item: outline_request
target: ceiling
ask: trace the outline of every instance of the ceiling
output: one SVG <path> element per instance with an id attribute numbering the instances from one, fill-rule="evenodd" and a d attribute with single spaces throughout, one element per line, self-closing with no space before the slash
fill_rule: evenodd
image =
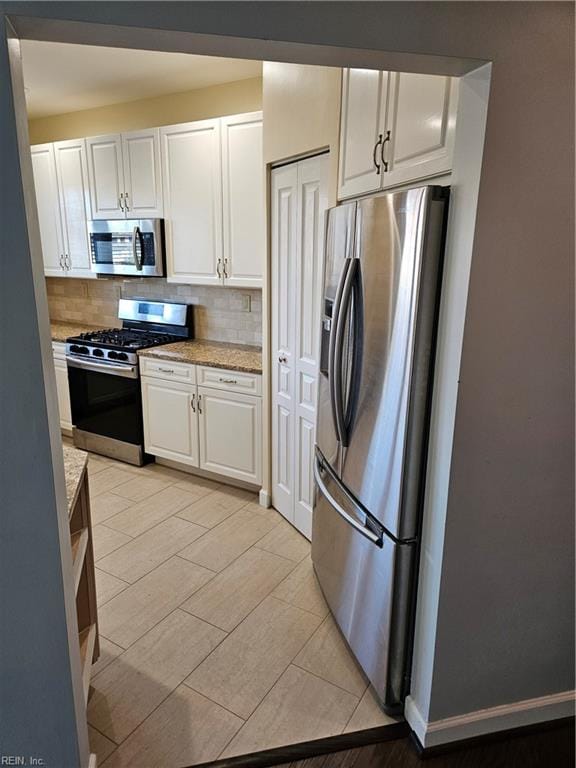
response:
<path id="1" fill-rule="evenodd" d="M 256 61 L 106 47 L 54 43 L 23 40 L 21 45 L 28 114 L 30 118 L 44 117 L 185 91 L 261 76 L 263 63 Z"/>

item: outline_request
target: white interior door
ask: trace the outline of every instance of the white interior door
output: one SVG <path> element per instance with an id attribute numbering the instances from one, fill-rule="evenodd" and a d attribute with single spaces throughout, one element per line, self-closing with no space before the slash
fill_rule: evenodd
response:
<path id="1" fill-rule="evenodd" d="M 230 286 L 245 287 L 261 287 L 266 242 L 265 215 L 264 170 L 262 140 L 262 112 L 256 112 L 222 118 L 221 123 L 222 136 L 224 263 L 225 283 Z"/>
<path id="2" fill-rule="evenodd" d="M 58 185 L 65 255 L 68 267 L 68 275 L 89 278 L 97 276 L 91 270 L 89 242 L 87 224 L 90 214 L 90 197 L 84 138 L 54 143 L 55 160 Z"/>
<path id="3" fill-rule="evenodd" d="M 45 274 L 49 276 L 64 276 L 63 247 L 59 200 L 53 145 L 49 144 L 33 145 L 31 152 L 36 199 Z"/>
<path id="4" fill-rule="evenodd" d="M 455 129 L 458 94 L 458 78 L 410 73 L 392 73 L 391 78 L 387 126 L 390 131 L 390 146 L 385 148 L 390 167 L 383 177 L 383 185 L 387 187 L 441 174 L 451 170 Z"/>
<path id="5" fill-rule="evenodd" d="M 92 219 L 120 219 L 125 218 L 124 201 L 124 187 L 121 138 L 119 134 L 87 138 L 86 143 L 90 184 Z"/>
<path id="6" fill-rule="evenodd" d="M 312 469 L 315 438 L 316 404 L 319 362 L 320 307 L 323 269 L 324 217 L 327 205 L 328 154 L 308 159 L 274 170 L 272 176 L 272 311 L 273 417 L 272 421 L 273 505 L 309 539 L 312 525 L 313 487 Z"/>
<path id="7" fill-rule="evenodd" d="M 296 163 L 272 170 L 271 193 L 272 319 L 272 348 L 271 352 L 272 378 L 272 504 L 285 518 L 294 524 L 294 411 L 295 367 L 294 363 L 297 283 L 296 262 L 298 215 L 298 168 Z"/>
<path id="8" fill-rule="evenodd" d="M 122 134 L 122 150 L 124 177 L 125 206 L 127 218 L 163 218 L 162 191 L 160 161 L 159 128 L 150 129 Z"/>
<path id="9" fill-rule="evenodd" d="M 222 262 L 222 217 L 220 121 L 215 119 L 167 127 L 160 130 L 162 146 L 162 167 L 166 234 L 168 281 L 220 285 L 223 281 Z"/>
<path id="10" fill-rule="evenodd" d="M 382 143 L 384 139 L 389 73 L 384 71 L 351 68 L 343 70 L 339 165 L 338 184 L 338 199 L 353 197 L 380 189 L 382 182 Z"/>

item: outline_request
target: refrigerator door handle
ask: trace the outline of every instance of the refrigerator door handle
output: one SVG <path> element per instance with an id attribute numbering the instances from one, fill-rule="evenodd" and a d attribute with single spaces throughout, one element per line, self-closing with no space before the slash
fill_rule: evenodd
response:
<path id="1" fill-rule="evenodd" d="M 362 524 L 346 511 L 334 498 L 328 490 L 321 476 L 321 464 L 317 454 L 314 460 L 313 470 L 315 479 L 320 491 L 330 504 L 333 509 L 350 525 L 363 536 L 380 548 L 384 545 L 382 535 L 378 535 Z"/>
<path id="2" fill-rule="evenodd" d="M 350 260 L 346 258 L 339 279 L 332 311 L 331 326 L 329 341 L 328 378 L 330 394 L 331 409 L 337 437 L 338 441 L 342 443 L 344 436 L 344 424 L 343 415 L 341 409 L 341 396 L 338 400 L 337 383 L 337 329 L 339 320 L 343 294 L 350 265 Z"/>
<path id="3" fill-rule="evenodd" d="M 349 261 L 349 265 L 344 282 L 341 299 L 336 317 L 334 349 L 334 367 L 333 388 L 336 417 L 340 441 L 343 447 L 347 447 L 349 442 L 349 432 L 346 418 L 342 374 L 342 360 L 346 323 L 350 313 L 352 291 L 358 278 L 359 260 L 354 258 Z"/>

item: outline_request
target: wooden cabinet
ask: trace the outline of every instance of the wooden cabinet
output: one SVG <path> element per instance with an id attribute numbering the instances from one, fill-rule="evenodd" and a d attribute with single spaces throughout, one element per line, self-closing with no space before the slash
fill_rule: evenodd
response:
<path id="1" fill-rule="evenodd" d="M 408 73 L 392 73 L 358 69 L 345 69 L 343 73 L 342 103 L 338 191 L 340 200 L 447 173 L 451 170 L 458 94 L 458 78 Z"/>
<path id="2" fill-rule="evenodd" d="M 61 343 L 53 342 L 53 355 L 56 378 L 58 405 L 61 430 L 67 434 L 71 434 L 72 430 L 72 420 L 68 376 L 65 352 L 65 344 Z"/>
<path id="3" fill-rule="evenodd" d="M 222 198 L 220 136 L 220 121 L 215 119 L 161 128 L 162 160 L 162 169 L 166 216 L 165 220 L 168 281 L 216 285 L 222 283 Z"/>
<path id="4" fill-rule="evenodd" d="M 262 449 L 261 376 L 181 363 L 176 364 L 144 357 L 141 380 L 145 450 L 150 454 L 255 485 L 260 485 L 262 469 Z"/>
<path id="5" fill-rule="evenodd" d="M 141 376 L 145 450 L 151 454 L 193 466 L 199 466 L 198 436 L 198 425 L 195 387 L 177 381 Z"/>
<path id="6" fill-rule="evenodd" d="M 265 224 L 264 171 L 262 147 L 262 114 L 258 112 L 161 128 L 162 168 L 165 208 L 168 281 L 246 287 L 261 287 L 265 249 Z"/>
<path id="7" fill-rule="evenodd" d="M 86 138 L 90 184 L 90 195 L 93 219 L 158 218 L 163 216 L 163 208 L 159 144 L 159 129 L 154 128 L 135 132 Z"/>
<path id="8" fill-rule="evenodd" d="M 90 213 L 85 146 L 84 139 L 32 146 L 31 152 L 45 274 L 49 276 L 70 277 L 95 277 L 91 270 L 87 223 Z"/>
<path id="9" fill-rule="evenodd" d="M 225 391 L 198 386 L 199 431 L 200 443 L 200 468 L 257 485 L 261 483 L 261 398 L 230 391 Z"/>
<path id="10" fill-rule="evenodd" d="M 328 205 L 327 188 L 328 154 L 273 169 L 271 213 L 272 258 L 272 502 L 274 507 L 306 536 L 310 539 L 314 488 L 312 473 L 319 361 L 319 338 L 323 261 L 324 214 Z"/>
<path id="11" fill-rule="evenodd" d="M 223 191 L 223 281 L 225 285 L 240 287 L 261 287 L 265 252 L 265 206 L 264 183 L 265 178 L 262 142 L 262 113 L 258 112 L 221 118 L 221 127 Z"/>

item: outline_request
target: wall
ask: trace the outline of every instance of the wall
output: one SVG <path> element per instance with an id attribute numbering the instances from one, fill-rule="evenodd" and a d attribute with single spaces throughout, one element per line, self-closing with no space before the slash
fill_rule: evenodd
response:
<path id="1" fill-rule="evenodd" d="M 46 278 L 50 320 L 78 322 L 107 327 L 118 326 L 118 299 L 143 297 L 152 299 L 191 303 L 195 305 L 195 338 L 256 345 L 260 345 L 262 341 L 262 315 L 261 290 L 256 290 L 172 284 L 163 279 L 152 278 L 140 279 L 124 279 L 119 278 L 88 280 L 50 277 Z M 250 297 L 250 312 L 243 310 L 243 298 Z"/>
<path id="2" fill-rule="evenodd" d="M 302 63 L 376 65 L 384 69 L 402 60 L 401 69 L 410 70 L 410 55 L 417 54 L 420 71 L 460 74 L 466 70 L 461 57 L 494 62 L 460 369 L 453 374 L 459 381 L 447 510 L 435 523 L 446 530 L 441 551 L 435 551 L 442 579 L 437 604 L 428 608 L 437 619 L 431 688 L 419 692 L 419 703 L 431 721 L 573 688 L 574 395 L 573 218 L 574 19 L 572 3 L 542 2 L 491 3 L 433 2 L 339 3 L 337 15 L 332 3 L 139 3 L 135 15 L 133 3 L 71 3 L 3 3 L 0 11 L 12 14 L 19 31 L 74 42 L 83 40 L 237 55 L 260 59 L 288 58 Z M 35 445 L 35 465 L 43 469 L 48 455 L 40 385 L 50 374 L 38 370 L 39 344 L 48 345 L 47 331 L 42 336 L 32 300 L 23 305 L 42 266 L 37 256 L 31 274 L 27 228 L 19 205 L 1 206 L 7 281 L 11 295 L 17 295 L 20 322 L 13 327 L 14 302 L 0 303 L 1 328 L 10 328 L 10 375 L 0 400 L 14 434 L 24 434 L 43 414 Z M 43 470 L 22 484 L 23 461 L 13 444 L 7 461 L 12 470 L 3 486 L 17 512 L 27 497 L 51 505 L 54 496 Z M 21 206 L 23 193 L 8 95 L 2 103 L 3 189 Z M 9 703 L 13 722 L 19 712 L 36 739 L 37 713 L 28 711 L 20 695 Z M 13 372 L 27 372 L 37 386 L 22 388 Z M 61 712 L 53 706 L 41 714 L 46 728 Z M 0 60 L 0 85 L 6 82 L 6 59 Z M 32 584 L 17 585 L 26 600 Z M 24 187 L 32 185 L 31 170 L 26 169 Z M 345 46 L 355 50 L 342 53 L 332 46 Z M 274 48 L 274 40 L 287 41 L 281 49 Z M 426 55 L 442 58 L 426 65 Z M 63 765 L 48 755 L 47 765 Z M 451 416 L 443 428 L 452 430 Z M 88 29 L 81 22 L 98 22 Z"/>
<path id="3" fill-rule="evenodd" d="M 173 94 L 36 119 L 29 121 L 30 143 L 34 144 L 118 132 L 136 130 L 151 127 L 212 118 L 226 115 L 260 110 L 262 106 L 262 78 L 253 78 L 180 93 Z"/>
<path id="4" fill-rule="evenodd" d="M 336 203 L 337 173 L 341 88 L 341 69 L 336 67 L 323 67 L 275 62 L 263 62 L 263 104 L 264 120 L 263 147 L 265 163 L 273 163 L 284 159 L 306 154 L 329 147 L 331 151 L 330 161 L 329 195 L 330 206 Z"/>

